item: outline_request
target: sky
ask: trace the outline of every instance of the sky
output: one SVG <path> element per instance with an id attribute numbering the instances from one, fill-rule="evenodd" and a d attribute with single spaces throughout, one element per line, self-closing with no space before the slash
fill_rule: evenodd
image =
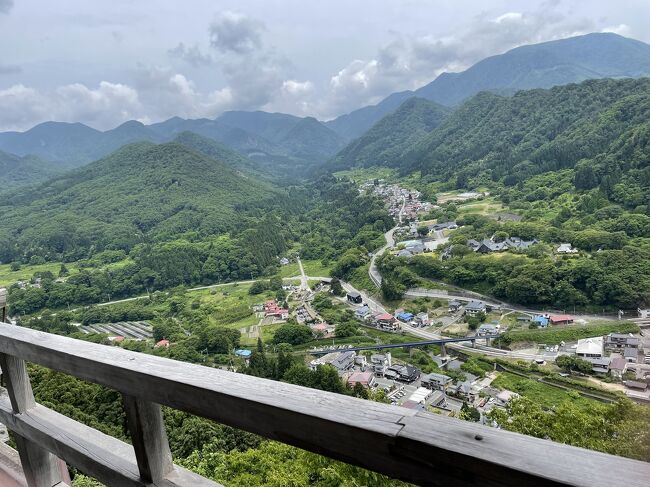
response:
<path id="1" fill-rule="evenodd" d="M 647 0 L 445 0 L 185 0 L 112 0 L 108 2 L 73 0 L 0 0 L 0 131 L 25 130 L 46 120 L 81 122 L 104 131 L 132 118 L 149 124 L 175 116 L 186 118 L 213 118 L 228 110 L 260 110 L 281 112 L 327 120 L 369 104 L 375 104 L 392 92 L 418 88 L 445 71 L 457 72 L 488 56 L 498 54 L 516 46 L 606 30 L 650 43 L 650 18 Z"/>

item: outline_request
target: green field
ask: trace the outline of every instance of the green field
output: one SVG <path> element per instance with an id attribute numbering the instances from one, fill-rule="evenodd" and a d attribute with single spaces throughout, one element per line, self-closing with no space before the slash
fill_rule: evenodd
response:
<path id="1" fill-rule="evenodd" d="M 327 265 L 323 265 L 322 261 L 316 260 L 306 260 L 302 262 L 304 270 L 307 276 L 314 277 L 330 277 L 330 272 L 333 266 L 332 264 Z M 297 275 L 300 275 L 299 271 Z"/>
<path id="2" fill-rule="evenodd" d="M 581 397 L 575 399 L 575 393 L 551 386 L 532 379 L 522 377 L 518 375 L 507 372 L 499 372 L 498 377 L 492 382 L 492 386 L 502 389 L 513 391 L 538 403 L 547 408 L 555 407 L 566 400 L 570 400 L 581 403 L 586 406 L 594 400 Z"/>
<path id="3" fill-rule="evenodd" d="M 612 332 L 625 333 L 639 333 L 639 327 L 633 323 L 617 321 L 605 321 L 601 322 L 596 322 L 586 325 L 577 325 L 550 327 L 546 329 L 515 331 L 506 332 L 502 337 L 506 343 L 527 342 L 539 343 L 551 345 L 558 344 L 563 341 L 567 342 L 590 337 L 602 336 Z"/>
<path id="4" fill-rule="evenodd" d="M 56 278 L 58 276 L 61 265 L 61 263 L 47 263 L 40 265 L 22 265 L 18 271 L 12 271 L 9 264 L 4 264 L 0 265 L 0 286 L 9 286 L 20 280 L 26 281 L 31 279 L 35 272 L 51 272 Z M 70 274 L 76 273 L 80 270 L 73 264 L 65 264 Z"/>
<path id="5" fill-rule="evenodd" d="M 379 167 L 370 167 L 368 168 L 358 168 L 334 173 L 335 176 L 339 178 L 346 178 L 351 180 L 358 184 L 371 180 L 378 179 L 382 179 L 388 182 L 395 182 L 397 179 L 397 170 L 391 168 Z"/>

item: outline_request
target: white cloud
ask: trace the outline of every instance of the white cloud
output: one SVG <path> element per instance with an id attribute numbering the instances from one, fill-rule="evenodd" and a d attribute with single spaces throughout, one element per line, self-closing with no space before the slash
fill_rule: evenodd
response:
<path id="1" fill-rule="evenodd" d="M 168 50 L 168 55 L 173 58 L 177 58 L 186 62 L 195 68 L 212 65 L 214 61 L 210 54 L 204 54 L 200 49 L 198 45 L 188 46 L 181 42 L 175 48 Z"/>
<path id="2" fill-rule="evenodd" d="M 213 47 L 223 52 L 231 52 L 241 54 L 251 52 L 261 47 L 261 31 L 264 30 L 264 24 L 242 13 L 231 11 L 224 11 L 219 14 L 215 20 L 210 26 L 209 30 L 210 36 L 210 42 Z"/>

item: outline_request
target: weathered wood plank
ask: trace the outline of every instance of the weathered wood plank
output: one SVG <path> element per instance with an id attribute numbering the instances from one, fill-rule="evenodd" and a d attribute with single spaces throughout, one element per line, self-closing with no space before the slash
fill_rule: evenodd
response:
<path id="1" fill-rule="evenodd" d="M 603 484 L 646 485 L 639 482 L 638 471 L 647 476 L 649 464 L 556 444 L 539 439 L 493 429 L 489 430 L 490 448 L 474 447 L 471 441 L 460 441 L 464 435 L 476 434 L 487 435 L 486 429 L 473 424 L 429 414 L 416 414 L 411 410 L 181 362 L 80 341 L 7 325 L 0 325 L 0 352 L 9 353 L 92 382 L 102 384 L 143 400 L 169 406 L 389 475 L 425 485 L 465 485 L 484 482 L 488 485 L 515 485 L 589 485 L 584 479 L 599 478 Z M 557 469 L 558 457 L 571 458 L 571 468 Z M 586 476 L 580 465 L 589 465 L 590 473 Z M 469 464 L 485 466 L 485 472 Z M 509 452 L 501 457 L 493 452 Z M 359 445 L 369 446 L 361 451 Z"/>
<path id="2" fill-rule="evenodd" d="M 15 439 L 26 479 L 29 487 L 51 487 L 56 484 L 65 481 L 70 481 L 66 466 L 61 465 L 61 461 L 39 445 L 17 435 Z M 0 361 L 12 408 L 15 413 L 24 413 L 35 406 L 33 393 L 24 361 L 16 357 L 5 354 L 0 354 Z"/>
<path id="3" fill-rule="evenodd" d="M 147 482 L 157 483 L 173 470 L 172 458 L 165 429 L 160 406 L 128 395 L 123 395 L 123 403 L 127 418 L 127 422 L 139 468 L 141 479 Z"/>
<path id="4" fill-rule="evenodd" d="M 632 461 L 597 452 L 582 449 L 462 421 L 453 421 L 428 413 L 417 413 L 415 417 L 403 418 L 404 427 L 396 440 L 396 454 L 411 458 L 416 458 L 437 472 L 435 478 L 412 479 L 421 485 L 470 486 L 480 485 L 488 487 L 507 485 L 545 486 L 564 485 L 585 486 L 610 485 L 642 486 L 647 484 L 650 477 L 650 463 Z M 508 475 L 504 480 L 504 464 L 509 468 Z"/>
<path id="5" fill-rule="evenodd" d="M 155 485 L 157 487 L 222 487 L 216 483 L 176 466 L 161 480 L 156 483 L 149 483 L 142 480 L 133 448 L 128 444 L 75 421 L 38 404 L 27 412 L 22 414 L 14 414 L 7 396 L 0 396 L 0 422 L 6 424 L 8 428 L 60 457 L 65 458 L 69 463 L 88 475 L 111 487 L 142 487 Z"/>

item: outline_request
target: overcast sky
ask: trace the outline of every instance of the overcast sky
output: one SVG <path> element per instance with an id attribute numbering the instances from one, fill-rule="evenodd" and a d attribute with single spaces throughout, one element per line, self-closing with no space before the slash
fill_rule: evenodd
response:
<path id="1" fill-rule="evenodd" d="M 460 71 L 483 58 L 520 45 L 596 31 L 611 31 L 650 42 L 650 20 L 648 0 L 526 0 L 479 0 L 457 1 L 427 0 L 185 0 L 112 0 L 108 2 L 73 0 L 0 0 L 0 130 L 23 130 L 45 120 L 80 121 L 100 129 L 111 128 L 131 118 L 150 123 L 177 115 L 185 118 L 212 117 L 231 109 L 278 111 L 327 119 L 377 101 L 395 91 L 416 88 L 430 81 L 443 71 Z"/>

